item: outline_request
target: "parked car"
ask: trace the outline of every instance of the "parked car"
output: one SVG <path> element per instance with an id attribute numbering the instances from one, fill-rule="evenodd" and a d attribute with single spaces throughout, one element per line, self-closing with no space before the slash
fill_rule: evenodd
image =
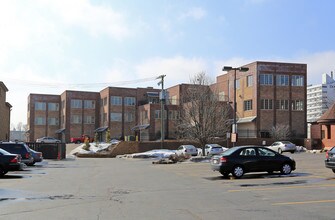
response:
<path id="1" fill-rule="evenodd" d="M 21 156 L 21 162 L 26 164 L 27 165 L 31 164 L 33 162 L 33 158 L 28 146 L 23 142 L 0 142 L 0 148 L 8 152 L 13 154 L 17 154 Z"/>
<path id="2" fill-rule="evenodd" d="M 268 148 L 273 150 L 279 153 L 280 154 L 282 154 L 284 152 L 289 152 L 294 153 L 296 150 L 297 149 L 295 144 L 294 144 L 289 141 L 277 141 L 275 142 L 269 146 L 268 147 Z"/>
<path id="3" fill-rule="evenodd" d="M 62 142 L 58 139 L 56 139 L 52 137 L 44 137 L 36 139 L 36 142 L 39 143 L 60 143 Z"/>
<path id="4" fill-rule="evenodd" d="M 85 134 L 80 137 L 71 137 L 70 140 L 71 143 L 75 143 L 79 144 L 80 143 L 84 143 L 87 138 L 89 142 L 93 142 L 94 141 L 92 137 L 91 139 L 90 136 Z"/>
<path id="5" fill-rule="evenodd" d="M 275 171 L 279 171 L 283 174 L 290 174 L 292 170 L 295 170 L 296 166 L 295 161 L 291 158 L 280 154 L 272 150 L 265 147 L 255 146 L 240 146 L 236 147 L 233 147 L 219 155 L 214 155 L 211 159 L 211 166 L 212 170 L 220 172 L 223 176 L 228 177 L 230 173 L 237 178 L 241 178 L 245 173 L 252 172 L 265 172 L 272 173 Z"/>
<path id="6" fill-rule="evenodd" d="M 39 152 L 29 148 L 29 150 L 33 158 L 33 162 L 30 164 L 27 165 L 33 165 L 37 162 L 42 162 L 43 160 L 43 156 L 42 152 Z"/>
<path id="7" fill-rule="evenodd" d="M 229 148 L 226 148 L 218 144 L 206 144 L 205 147 L 205 155 L 210 155 L 208 156 L 220 154 L 227 150 Z"/>
<path id="8" fill-rule="evenodd" d="M 0 149 L 0 177 L 4 176 L 7 172 L 12 171 L 17 171 L 22 169 L 21 158 L 21 156 L 16 154 L 12 154 L 2 149 Z"/>
<path id="9" fill-rule="evenodd" d="M 180 155 L 185 156 L 197 156 L 198 154 L 197 148 L 195 146 L 191 145 L 182 145 L 176 150 L 176 154 L 180 156 Z"/>
<path id="10" fill-rule="evenodd" d="M 325 164 L 326 168 L 328 168 L 332 169 L 332 170 L 335 174 L 335 147 L 333 147 L 328 151 L 326 153 L 326 157 Z"/>

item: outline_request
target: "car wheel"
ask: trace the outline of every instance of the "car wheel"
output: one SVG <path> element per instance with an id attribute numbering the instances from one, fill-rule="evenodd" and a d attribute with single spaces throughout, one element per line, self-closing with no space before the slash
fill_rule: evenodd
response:
<path id="1" fill-rule="evenodd" d="M 291 151 L 291 154 L 294 154 L 295 152 L 296 151 Z"/>
<path id="2" fill-rule="evenodd" d="M 286 163 L 287 164 L 283 164 L 281 169 L 281 173 L 285 175 L 287 175 L 291 173 L 292 169 L 291 165 Z"/>
<path id="3" fill-rule="evenodd" d="M 78 140 L 77 142 L 76 140 L 76 144 L 80 144 L 82 142 Z"/>
<path id="4" fill-rule="evenodd" d="M 283 153 L 281 152 L 283 152 L 281 148 L 278 148 L 278 153 L 281 154 Z"/>
<path id="5" fill-rule="evenodd" d="M 332 170 L 335 174 L 335 169 L 333 169 Z"/>
<path id="6" fill-rule="evenodd" d="M 242 166 L 238 165 L 233 168 L 233 172 L 232 173 L 235 178 L 241 178 L 244 174 L 244 170 Z"/>

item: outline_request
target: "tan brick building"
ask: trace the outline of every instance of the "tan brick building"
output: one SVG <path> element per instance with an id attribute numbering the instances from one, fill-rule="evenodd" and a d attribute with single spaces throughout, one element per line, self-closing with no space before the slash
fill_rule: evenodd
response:
<path id="1" fill-rule="evenodd" d="M 10 129 L 10 113 L 12 106 L 7 102 L 6 101 L 6 94 L 8 91 L 8 89 L 2 81 L 0 81 L 0 126 L 0 141 L 9 141 Z"/>
<path id="2" fill-rule="evenodd" d="M 250 69 L 246 72 L 242 72 L 236 71 L 236 94 L 237 112 L 236 116 L 237 120 L 237 130 L 240 137 L 269 137 L 270 131 L 272 127 L 280 125 L 288 125 L 293 137 L 306 137 L 307 128 L 306 117 L 306 96 L 307 64 L 268 62 L 258 61 L 242 66 Z M 217 77 L 217 82 L 213 86 L 219 89 L 220 95 L 233 105 L 234 95 L 234 69 L 225 74 L 221 75 Z"/>

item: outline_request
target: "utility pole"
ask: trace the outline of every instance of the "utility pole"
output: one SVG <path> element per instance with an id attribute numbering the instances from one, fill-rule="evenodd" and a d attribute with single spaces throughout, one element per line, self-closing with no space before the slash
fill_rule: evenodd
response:
<path id="1" fill-rule="evenodd" d="M 159 81 L 158 85 L 161 85 L 160 102 L 161 100 L 161 149 L 163 149 L 164 137 L 165 137 L 164 132 L 164 104 L 165 100 L 164 83 L 164 77 L 167 75 L 161 75 L 155 79 L 160 79 L 160 83 Z"/>

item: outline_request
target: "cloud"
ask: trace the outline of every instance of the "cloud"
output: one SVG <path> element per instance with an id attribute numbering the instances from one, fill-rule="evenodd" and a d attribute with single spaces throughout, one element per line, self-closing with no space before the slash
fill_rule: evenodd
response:
<path id="1" fill-rule="evenodd" d="M 40 0 L 41 4 L 45 4 L 49 8 L 51 9 L 56 16 L 59 16 L 64 24 L 70 27 L 79 27 L 89 32 L 93 36 L 98 36 L 102 34 L 106 34 L 109 36 L 119 40 L 123 39 L 125 37 L 129 36 L 130 30 L 127 28 L 125 16 L 121 13 L 116 11 L 109 7 L 105 5 L 95 5 L 91 4 L 89 0 L 56 0 L 58 1 L 48 0 L 50 1 Z"/>
<path id="2" fill-rule="evenodd" d="M 183 20 L 189 18 L 193 19 L 194 20 L 200 20 L 204 18 L 207 14 L 206 10 L 202 9 L 204 8 L 196 7 L 194 7 L 185 12 L 180 15 L 180 19 Z"/>

